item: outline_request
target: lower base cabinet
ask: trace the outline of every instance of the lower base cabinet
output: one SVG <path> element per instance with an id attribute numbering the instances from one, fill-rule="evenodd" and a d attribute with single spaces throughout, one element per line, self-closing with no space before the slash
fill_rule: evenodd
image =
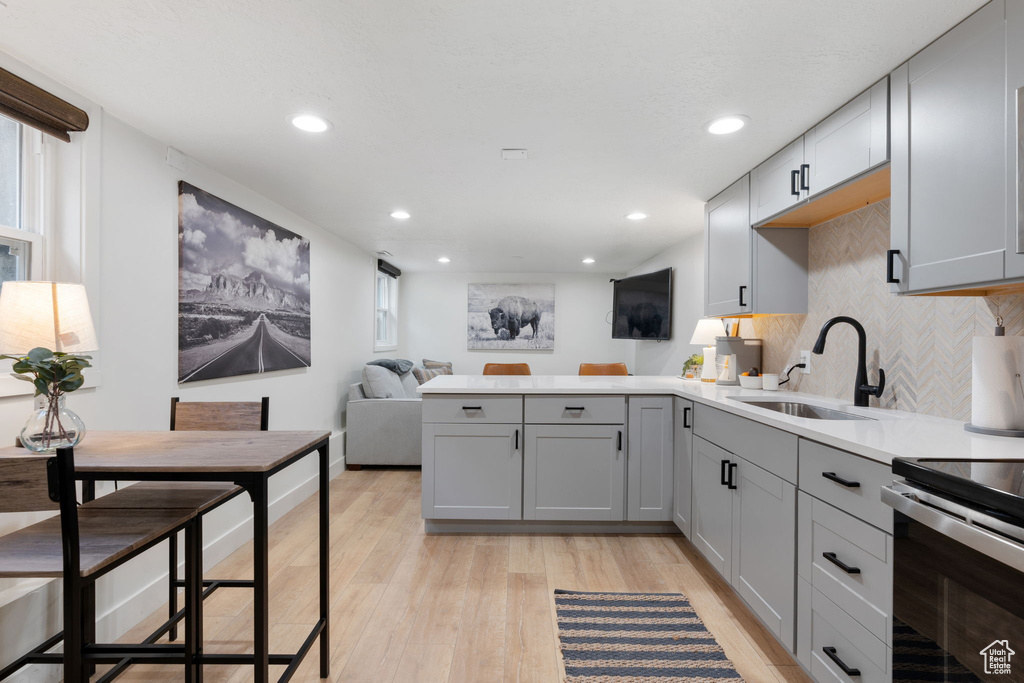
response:
<path id="1" fill-rule="evenodd" d="M 727 484 L 728 467 L 731 456 L 727 451 L 698 437 L 693 437 L 692 489 L 692 542 L 722 576 L 729 580 L 732 574 L 733 495 Z"/>
<path id="2" fill-rule="evenodd" d="M 523 519 L 532 520 L 606 521 L 623 521 L 625 512 L 625 431 L 623 425 L 527 425 L 525 429 L 525 450 L 523 466 L 524 494 Z"/>
<path id="3" fill-rule="evenodd" d="M 504 424 L 423 424 L 423 466 L 422 515 L 428 519 L 510 520 L 522 518 L 522 458 L 521 426 Z"/>
<path id="4" fill-rule="evenodd" d="M 691 484 L 693 453 L 693 402 L 677 398 L 674 403 L 674 412 L 673 515 L 673 521 L 682 533 L 688 538 L 692 538 L 691 511 L 692 489 Z"/>

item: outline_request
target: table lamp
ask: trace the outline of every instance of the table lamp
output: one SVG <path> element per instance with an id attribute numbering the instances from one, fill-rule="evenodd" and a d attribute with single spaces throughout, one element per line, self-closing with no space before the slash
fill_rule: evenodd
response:
<path id="1" fill-rule="evenodd" d="M 716 337 L 724 335 L 725 331 L 724 322 L 720 319 L 713 319 L 707 318 L 699 320 L 690 341 L 690 345 L 700 345 L 704 347 L 703 353 L 704 361 L 701 373 L 701 382 L 715 382 L 717 374 L 716 361 Z"/>
<path id="2" fill-rule="evenodd" d="M 88 357 L 79 354 L 99 349 L 84 285 L 80 284 L 28 281 L 7 281 L 0 288 L 0 354 L 15 361 L 13 376 L 33 382 L 37 394 L 34 412 L 21 432 L 22 445 L 33 451 L 50 452 L 61 446 L 78 444 L 84 436 L 85 428 L 82 419 L 63 405 L 66 394 L 83 386 L 81 370 L 90 366 Z"/>

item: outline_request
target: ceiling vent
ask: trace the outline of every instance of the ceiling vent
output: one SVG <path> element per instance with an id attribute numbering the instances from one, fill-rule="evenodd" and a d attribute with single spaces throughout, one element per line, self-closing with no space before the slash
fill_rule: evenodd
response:
<path id="1" fill-rule="evenodd" d="M 502 160 L 528 160 L 528 149 L 502 149 Z"/>

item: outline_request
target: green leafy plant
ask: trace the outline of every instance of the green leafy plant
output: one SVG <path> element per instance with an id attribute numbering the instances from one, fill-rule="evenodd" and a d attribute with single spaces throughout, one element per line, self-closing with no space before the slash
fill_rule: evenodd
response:
<path id="1" fill-rule="evenodd" d="M 703 365 L 704 361 L 703 355 L 699 354 L 693 354 L 684 362 L 683 369 L 683 375 L 685 376 L 686 373 L 691 367 Z"/>
<path id="2" fill-rule="evenodd" d="M 48 404 L 47 409 L 46 431 L 48 435 L 57 432 L 62 439 L 68 436 L 60 421 L 58 408 L 61 397 L 82 387 L 84 383 L 83 370 L 90 367 L 91 356 L 78 355 L 52 351 L 38 346 L 24 356 L 0 355 L 0 359 L 13 360 L 12 375 L 18 379 L 32 383 L 35 388 L 35 396 L 46 395 Z"/>

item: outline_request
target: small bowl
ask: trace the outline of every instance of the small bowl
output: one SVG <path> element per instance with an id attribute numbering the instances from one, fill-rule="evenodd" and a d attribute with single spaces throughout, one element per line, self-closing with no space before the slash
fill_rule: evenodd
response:
<path id="1" fill-rule="evenodd" d="M 761 376 L 752 377 L 740 375 L 738 378 L 742 388 L 751 389 L 762 389 L 763 384 L 763 380 Z"/>

